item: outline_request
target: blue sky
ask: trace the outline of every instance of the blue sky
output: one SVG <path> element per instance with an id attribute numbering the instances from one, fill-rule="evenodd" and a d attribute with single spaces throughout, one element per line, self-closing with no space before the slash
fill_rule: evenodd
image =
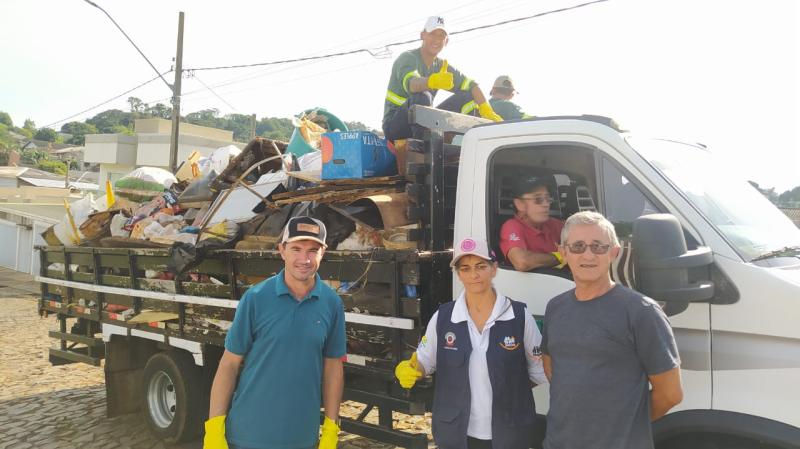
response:
<path id="1" fill-rule="evenodd" d="M 472 78 L 487 86 L 500 74 L 512 75 L 521 93 L 516 99 L 530 115 L 594 114 L 609 115 L 634 132 L 701 142 L 727 158 L 745 177 L 782 191 L 800 184 L 800 111 L 798 12 L 796 2 L 784 0 L 613 0 L 581 9 L 481 31 L 454 36 L 442 55 Z M 199 67 L 268 61 L 361 48 L 381 49 L 384 44 L 416 38 L 427 15 L 442 14 L 453 31 L 574 5 L 581 1 L 550 0 L 406 1 L 401 8 L 375 1 L 279 2 L 182 0 L 129 2 L 97 0 L 122 26 L 159 69 L 168 70 L 174 54 L 178 11 L 186 12 L 184 67 Z M 101 12 L 80 0 L 3 0 L 0 4 L 0 109 L 9 112 L 17 125 L 31 117 L 42 127 L 118 94 L 154 76 L 151 68 Z M 324 106 L 342 118 L 379 127 L 385 90 L 392 58 L 414 44 L 392 48 L 392 57 L 382 58 L 361 54 L 315 62 L 249 69 L 199 72 L 184 79 L 183 113 L 215 107 L 222 112 L 286 117 L 310 107 Z M 167 102 L 171 92 L 159 81 L 130 94 L 150 103 Z M 127 109 L 125 97 L 75 119 L 85 119 L 107 108 Z M 223 100 L 202 86 L 209 85 Z"/>

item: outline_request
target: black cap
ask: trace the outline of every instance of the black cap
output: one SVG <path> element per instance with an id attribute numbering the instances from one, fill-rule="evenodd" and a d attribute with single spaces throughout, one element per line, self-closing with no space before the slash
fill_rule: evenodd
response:
<path id="1" fill-rule="evenodd" d="M 281 243 L 287 243 L 300 240 L 308 240 L 315 241 L 327 247 L 325 241 L 327 236 L 326 227 L 322 221 L 309 217 L 293 217 L 288 222 L 284 231 Z"/>
<path id="2" fill-rule="evenodd" d="M 549 182 L 545 177 L 541 177 L 531 176 L 520 180 L 515 184 L 513 192 L 514 197 L 516 198 L 520 197 L 525 194 L 530 193 L 537 189 L 541 187 L 549 188 Z"/>

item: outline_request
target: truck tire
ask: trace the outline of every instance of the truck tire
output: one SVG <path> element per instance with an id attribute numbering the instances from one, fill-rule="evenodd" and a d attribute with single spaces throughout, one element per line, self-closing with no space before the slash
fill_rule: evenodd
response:
<path id="1" fill-rule="evenodd" d="M 148 426 L 157 438 L 169 444 L 190 440 L 200 435 L 205 404 L 201 404 L 203 396 L 201 371 L 187 354 L 178 352 L 160 352 L 150 357 L 143 371 L 140 399 L 140 409 Z"/>

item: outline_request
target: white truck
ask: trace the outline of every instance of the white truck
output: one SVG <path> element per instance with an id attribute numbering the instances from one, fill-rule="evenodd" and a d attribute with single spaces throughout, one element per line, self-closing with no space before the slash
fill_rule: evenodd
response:
<path id="1" fill-rule="evenodd" d="M 409 145 L 406 157 L 408 217 L 421 225 L 408 239 L 419 240 L 419 250 L 351 252 L 328 252 L 319 274 L 332 282 L 362 280 L 385 289 L 362 288 L 358 295 L 344 296 L 348 334 L 345 399 L 368 404 L 364 414 L 342 422 L 342 429 L 407 448 L 427 448 L 427 438 L 394 429 L 392 411 L 418 415 L 430 409 L 432 382 L 422 381 L 410 392 L 401 389 L 392 375 L 394 365 L 409 355 L 438 304 L 456 297 L 459 284 L 448 268 L 453 240 L 469 236 L 485 238 L 499 255 L 498 234 L 502 223 L 513 215 L 511 187 L 520 176 L 551 176 L 555 199 L 550 214 L 563 219 L 580 210 L 597 210 L 612 220 L 624 246 L 613 268 L 613 278 L 662 302 L 674 328 L 682 361 L 684 402 L 653 425 L 658 448 L 800 448 L 800 242 L 800 230 L 746 182 L 729 176 L 722 162 L 703 146 L 664 140 L 638 138 L 620 129 L 611 119 L 595 116 L 546 117 L 484 125 L 483 120 L 414 106 L 410 119 L 427 130 L 425 139 Z M 223 251 L 212 254 L 193 271 L 220 279 L 221 285 L 201 284 L 186 277 L 163 282 L 145 278 L 145 270 L 166 270 L 166 250 L 41 247 L 41 313 L 56 313 L 61 329 L 49 333 L 61 346 L 49 350 L 52 363 L 84 362 L 98 365 L 104 357 L 109 416 L 141 410 L 156 435 L 170 442 L 197 437 L 206 411 L 208 389 L 220 356 L 224 332 L 195 326 L 208 318 L 230 320 L 249 276 L 267 276 L 279 270 L 282 262 L 274 251 Z M 518 272 L 503 259 L 495 284 L 504 294 L 527 303 L 530 312 L 540 319 L 550 298 L 574 286 L 571 280 L 553 271 Z M 168 323 L 133 322 L 107 306 L 126 305 L 135 314 L 146 309 L 174 312 L 180 318 Z M 547 386 L 534 388 L 538 413 L 544 415 L 548 408 Z M 378 425 L 363 422 L 372 407 L 379 409 Z M 79 320 L 68 332 L 67 320 Z"/>
<path id="2" fill-rule="evenodd" d="M 685 448 L 704 447 L 800 447 L 800 230 L 745 180 L 731 176 L 722 158 L 700 145 L 639 137 L 619 129 L 610 119 L 586 117 L 556 117 L 475 127 L 465 134 L 462 142 L 454 238 L 484 237 L 498 250 L 498 229 L 510 215 L 508 187 L 513 179 L 530 174 L 553 175 L 558 197 L 551 214 L 565 218 L 576 210 L 593 209 L 602 213 L 614 224 L 625 247 L 612 272 L 615 280 L 639 289 L 664 304 L 673 327 L 682 360 L 683 402 L 653 426 L 656 442 Z M 527 303 L 533 314 L 542 315 L 549 299 L 574 285 L 569 281 L 549 274 L 516 272 L 509 264 L 501 264 L 495 283 L 504 294 Z M 687 245 L 680 252 L 668 249 L 675 240 L 661 216 L 639 218 L 651 214 L 670 214 Z M 547 388 L 535 388 L 537 413 L 547 413 Z M 666 256 L 660 261 L 645 259 L 659 253 Z M 689 249 L 683 256 L 667 258 Z"/>

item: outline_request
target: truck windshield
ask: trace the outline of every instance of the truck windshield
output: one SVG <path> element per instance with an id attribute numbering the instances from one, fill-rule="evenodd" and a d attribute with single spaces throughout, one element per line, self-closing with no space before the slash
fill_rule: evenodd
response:
<path id="1" fill-rule="evenodd" d="M 626 141 L 647 160 L 691 202 L 700 213 L 704 215 L 735 248 L 745 260 L 750 261 L 786 247 L 800 246 L 800 230 L 778 209 L 750 184 L 738 178 L 721 158 L 704 149 L 692 145 L 671 141 L 629 137 Z"/>

